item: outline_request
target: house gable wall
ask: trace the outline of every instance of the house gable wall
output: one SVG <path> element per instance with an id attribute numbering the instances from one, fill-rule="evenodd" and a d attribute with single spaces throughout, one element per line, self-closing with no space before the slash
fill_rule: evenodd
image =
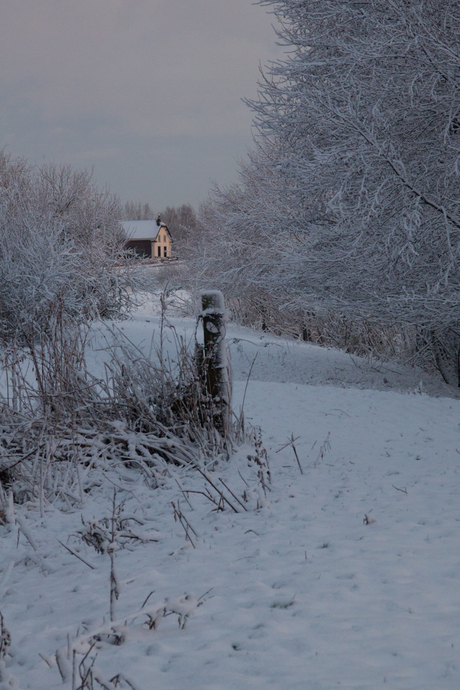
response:
<path id="1" fill-rule="evenodd" d="M 170 258 L 172 250 L 172 243 L 171 236 L 168 229 L 166 225 L 162 224 L 159 229 L 157 235 L 155 239 L 152 243 L 152 257 L 160 258 Z"/>

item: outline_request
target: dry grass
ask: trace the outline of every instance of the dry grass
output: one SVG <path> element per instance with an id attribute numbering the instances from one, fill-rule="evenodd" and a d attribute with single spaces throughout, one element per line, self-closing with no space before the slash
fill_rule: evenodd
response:
<path id="1" fill-rule="evenodd" d="M 88 370 L 85 358 L 88 328 L 73 328 L 57 322 L 51 331 L 34 340 L 29 340 L 26 347 L 11 345 L 4 351 L 3 370 L 5 394 L 0 402 L 0 481 L 5 490 L 12 491 L 16 502 L 38 501 L 41 509 L 48 502 L 57 502 L 72 506 L 83 502 L 85 493 L 91 490 L 96 470 L 101 472 L 118 467 L 136 467 L 153 487 L 168 465 L 201 466 L 229 454 L 232 444 L 232 429 L 223 434 L 216 426 L 216 408 L 206 391 L 193 348 L 171 330 L 176 342 L 174 359 L 164 356 L 161 346 L 151 360 L 119 333 L 114 333 L 113 342 L 108 347 L 105 379 L 95 378 Z M 169 328 L 165 320 L 161 328 Z"/>

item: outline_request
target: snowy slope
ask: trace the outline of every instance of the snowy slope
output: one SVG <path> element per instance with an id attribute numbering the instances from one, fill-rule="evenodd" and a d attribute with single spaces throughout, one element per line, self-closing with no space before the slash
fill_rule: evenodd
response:
<path id="1" fill-rule="evenodd" d="M 90 655 L 105 682 L 122 673 L 119 687 L 141 690 L 232 690 L 239 688 L 328 690 L 335 687 L 372 690 L 382 688 L 433 690 L 456 689 L 460 686 L 460 500 L 460 401 L 451 397 L 431 397 L 419 389 L 442 395 L 444 387 L 423 373 L 351 359 L 342 353 L 301 344 L 297 345 L 234 327 L 228 329 L 233 351 L 235 409 L 244 402 L 246 420 L 262 428 L 262 438 L 269 455 L 272 481 L 265 500 L 250 445 L 239 449 L 229 464 L 221 461 L 212 474 L 214 483 L 223 480 L 238 498 L 251 493 L 246 511 L 235 501 L 236 510 L 217 511 L 203 493 L 206 483 L 196 472 L 173 469 L 163 477 L 161 489 L 150 490 L 132 469 L 97 478 L 84 506 L 64 512 L 49 505 L 42 520 L 34 504 L 15 508 L 23 527 L 1 527 L 1 610 L 12 640 L 1 687 L 41 690 L 73 686 L 70 672 L 64 684 L 56 667 L 56 649 L 66 676 L 67 648 L 84 643 L 97 630 L 100 640 Z M 115 614 L 126 639 L 119 647 L 109 643 L 104 633 L 108 629 L 110 559 L 81 541 L 82 520 L 110 517 L 114 483 L 118 488 L 116 501 L 125 500 L 124 515 L 137 518 L 129 523 L 145 540 L 128 542 L 115 556 L 121 589 Z M 179 609 L 187 603 L 174 601 L 187 592 L 200 603 L 181 630 L 176 612 L 164 618 L 156 631 L 145 626 L 146 616 L 134 617 L 150 593 L 146 607 Z M 131 320 L 117 325 L 137 344 L 149 349 L 152 331 L 159 332 L 158 316 L 146 305 Z M 173 502 L 193 529 L 191 546 L 180 523 L 174 520 Z M 191 337 L 194 321 L 175 318 L 175 328 Z M 92 356 L 92 367 L 100 366 L 97 335 Z M 246 391 L 246 381 L 256 349 L 258 353 Z M 86 563 L 65 549 L 59 541 L 74 550 Z"/>

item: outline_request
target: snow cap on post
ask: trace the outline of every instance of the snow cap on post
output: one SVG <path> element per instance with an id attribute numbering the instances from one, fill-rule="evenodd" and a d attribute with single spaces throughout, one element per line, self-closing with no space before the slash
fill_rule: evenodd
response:
<path id="1" fill-rule="evenodd" d="M 207 314 L 218 313 L 225 314 L 225 307 L 224 296 L 220 290 L 208 290 L 200 293 L 201 298 L 202 310 L 202 314 Z"/>

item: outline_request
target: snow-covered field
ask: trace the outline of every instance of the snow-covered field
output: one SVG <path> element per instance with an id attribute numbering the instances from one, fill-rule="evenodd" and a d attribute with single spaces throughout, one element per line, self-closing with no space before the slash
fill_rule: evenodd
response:
<path id="1" fill-rule="evenodd" d="M 209 476 L 218 487 L 228 486 L 236 498 L 220 512 L 205 495 L 206 482 L 197 472 L 171 468 L 159 489 L 151 490 L 133 469 L 110 473 L 92 490 L 83 506 L 65 512 L 48 505 L 42 519 L 35 505 L 15 506 L 16 526 L 1 526 L 1 612 L 12 636 L 0 687 L 42 690 L 72 687 L 72 648 L 85 650 L 89 639 L 97 641 L 85 663 L 99 669 L 100 687 L 145 690 L 229 690 L 244 689 L 327 690 L 337 687 L 358 689 L 457 690 L 460 686 L 460 402 L 453 391 L 423 372 L 354 358 L 334 350 L 289 342 L 233 326 L 228 329 L 234 375 L 234 407 L 238 411 L 244 398 L 245 419 L 262 430 L 262 442 L 268 453 L 272 480 L 265 498 L 252 445 L 240 448 L 229 462 L 221 461 Z M 117 635 L 112 634 L 109 621 L 110 557 L 81 541 L 91 519 L 111 518 L 114 487 L 116 504 L 123 502 L 124 527 L 137 535 L 114 555 L 121 591 L 116 606 Z M 131 319 L 117 325 L 136 344 L 148 351 L 160 325 L 157 310 L 146 302 Z M 177 332 L 193 335 L 194 320 L 172 317 Z M 95 336 L 90 365 L 98 370 L 102 336 Z M 154 630 L 145 622 L 163 608 L 170 612 Z M 62 671 L 64 684 L 56 665 L 56 650 Z M 116 635 L 124 637 L 121 645 L 112 644 Z"/>

